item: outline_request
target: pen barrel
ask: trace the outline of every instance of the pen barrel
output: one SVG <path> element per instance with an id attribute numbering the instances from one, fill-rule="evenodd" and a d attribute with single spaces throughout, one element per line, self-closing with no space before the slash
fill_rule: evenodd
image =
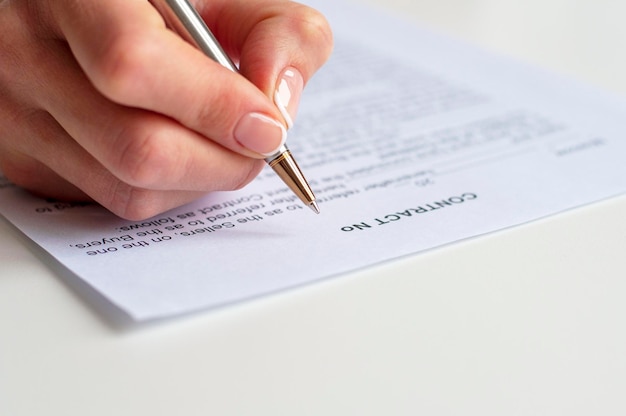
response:
<path id="1" fill-rule="evenodd" d="M 192 5 L 186 0 L 149 0 L 152 5 L 158 10 L 168 27 L 175 32 L 182 38 L 202 51 L 213 60 L 234 72 L 238 72 L 238 69 L 222 48 L 208 27 Z"/>

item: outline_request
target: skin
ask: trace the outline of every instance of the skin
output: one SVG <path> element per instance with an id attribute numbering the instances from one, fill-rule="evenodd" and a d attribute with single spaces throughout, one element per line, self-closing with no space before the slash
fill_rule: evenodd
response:
<path id="1" fill-rule="evenodd" d="M 272 99 L 284 68 L 293 68 L 301 74 L 305 83 L 326 60 L 332 50 L 332 36 L 326 20 L 314 9 L 285 0 L 198 0 L 193 3 L 228 53 L 239 64 L 242 77 L 219 66 L 166 28 L 162 18 L 147 0 L 0 0 L 0 147 L 0 170 L 13 182 L 39 195 L 66 200 L 94 200 L 121 217 L 134 220 L 146 218 L 191 201 L 210 191 L 239 189 L 252 180 L 264 166 L 263 156 L 243 146 L 235 137 L 236 124 L 248 113 L 259 113 L 285 124 Z M 255 148 L 273 146 L 275 137 L 259 137 Z"/>

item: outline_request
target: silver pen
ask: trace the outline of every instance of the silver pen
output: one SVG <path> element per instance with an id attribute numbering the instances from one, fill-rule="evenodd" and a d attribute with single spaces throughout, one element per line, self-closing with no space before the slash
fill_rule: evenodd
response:
<path id="1" fill-rule="evenodd" d="M 215 61 L 234 72 L 239 72 L 237 67 L 227 55 L 192 5 L 186 0 L 149 0 L 161 15 L 170 29 L 174 31 L 185 40 L 195 46 Z M 296 162 L 287 147 L 283 145 L 277 152 L 265 159 L 265 160 L 279 176 L 288 187 L 308 206 L 316 213 L 320 213 L 315 196 Z"/>

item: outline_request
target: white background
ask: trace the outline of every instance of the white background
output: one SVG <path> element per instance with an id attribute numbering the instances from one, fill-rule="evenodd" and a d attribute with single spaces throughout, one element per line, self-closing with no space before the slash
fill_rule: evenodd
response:
<path id="1" fill-rule="evenodd" d="M 4 221 L 0 219 L 0 415 L 403 415 L 426 414 L 535 415 L 622 414 L 626 413 L 626 301 L 626 196 L 571 211 L 554 217 L 396 261 L 308 287 L 225 309 L 138 328 L 120 328 L 105 320 L 42 252 Z M 626 26 L 622 24 L 626 3 L 616 1 L 462 0 L 371 0 L 401 15 L 500 53 L 506 54 L 626 95 Z"/>

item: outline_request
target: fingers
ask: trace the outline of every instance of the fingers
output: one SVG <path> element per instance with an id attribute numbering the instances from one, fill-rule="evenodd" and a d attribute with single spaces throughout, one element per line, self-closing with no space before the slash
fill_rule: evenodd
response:
<path id="1" fill-rule="evenodd" d="M 5 91 L 0 102 L 0 167 L 7 177 L 15 183 L 40 195 L 72 200 L 93 199 L 119 216 L 130 219 L 146 218 L 197 198 L 208 191 L 237 189 L 252 180 L 264 165 L 263 161 L 247 158 L 232 152 L 183 127 L 171 119 L 150 112 L 122 107 L 105 99 L 89 84 L 73 61 L 60 59 L 68 51 L 58 50 L 62 44 L 46 45 L 38 54 L 41 60 L 36 67 L 30 62 L 30 78 L 39 79 L 37 90 L 28 95 L 28 100 L 17 100 L 15 92 Z M 25 84 L 28 77 L 21 75 L 19 84 Z"/>
<path id="2" fill-rule="evenodd" d="M 292 103 L 283 106 L 294 114 L 302 87 L 327 58 L 332 47 L 332 37 L 327 23 L 320 14 L 305 6 L 282 0 L 267 0 L 255 3 L 253 8 L 246 0 L 201 2 L 197 5 L 203 16 L 235 59 L 241 59 L 241 71 L 252 83 L 222 68 L 170 31 L 164 30 L 164 23 L 149 2 L 130 2 L 123 0 L 91 3 L 91 13 L 85 13 L 82 6 L 68 9 L 64 1 L 50 3 L 61 33 L 69 42 L 75 55 L 91 80 L 105 96 L 124 105 L 147 109 L 170 116 L 186 126 L 230 149 L 252 157 L 270 154 L 283 143 L 284 133 L 275 121 L 284 119 L 285 111 L 276 111 L 275 93 L 284 78 L 290 80 Z M 285 70 L 293 70 L 284 77 Z M 270 118 L 257 117 L 258 113 Z"/>
<path id="3" fill-rule="evenodd" d="M 47 82 L 40 88 L 39 106 L 51 114 L 64 130 L 101 164 L 120 180 L 134 187 L 158 190 L 214 191 L 236 189 L 249 182 L 261 169 L 263 162 L 234 153 L 167 117 L 148 111 L 121 106 L 108 100 L 94 89 L 76 65 L 68 65 L 66 60 L 51 60 L 40 70 L 46 73 Z M 66 51 L 61 49 L 49 51 L 54 56 L 62 56 Z M 59 62 L 64 62 L 61 68 Z"/>
<path id="4" fill-rule="evenodd" d="M 0 145 L 0 168 L 11 181 L 39 195 L 71 200 L 94 200 L 121 217 L 132 220 L 144 219 L 198 198 L 204 192 L 188 191 L 169 191 L 145 189 L 129 185 L 113 175 L 80 146 L 45 112 L 38 112 L 18 121 L 26 122 L 27 129 L 22 129 L 14 135 L 15 145 L 12 150 Z M 6 144 L 6 140 L 1 141 Z"/>
<path id="5" fill-rule="evenodd" d="M 242 77 L 220 66 L 164 27 L 156 10 L 146 1 L 110 0 L 106 2 L 90 2 L 90 13 L 85 13 L 82 7 L 69 8 L 63 7 L 69 0 L 51 2 L 51 7 L 59 25 L 59 29 L 70 45 L 75 56 L 91 81 L 104 96 L 122 105 L 150 110 L 170 117 L 187 127 L 229 149 L 250 157 L 262 158 L 278 149 L 285 139 L 284 125 L 278 121 L 281 117 L 279 112 L 258 88 Z"/>

